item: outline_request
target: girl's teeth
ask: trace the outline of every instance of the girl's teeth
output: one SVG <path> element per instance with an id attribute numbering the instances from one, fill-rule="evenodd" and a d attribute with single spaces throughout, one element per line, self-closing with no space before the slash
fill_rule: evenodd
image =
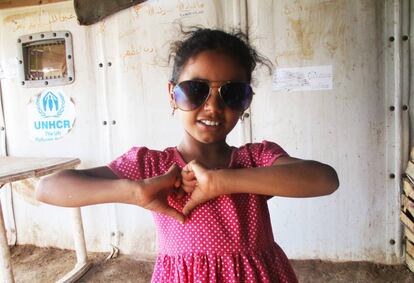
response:
<path id="1" fill-rule="evenodd" d="M 218 126 L 219 124 L 219 122 L 212 121 L 206 120 L 201 120 L 201 122 L 209 126 Z"/>

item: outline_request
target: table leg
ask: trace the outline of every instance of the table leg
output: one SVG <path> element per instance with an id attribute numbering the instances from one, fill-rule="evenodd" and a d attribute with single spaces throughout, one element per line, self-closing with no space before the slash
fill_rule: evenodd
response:
<path id="1" fill-rule="evenodd" d="M 77 262 L 73 270 L 68 273 L 61 279 L 56 283 L 66 283 L 75 282 L 85 274 L 89 269 L 92 265 L 87 260 L 87 254 L 82 221 L 81 212 L 80 208 L 72 208 L 72 222 L 74 234 L 74 241 L 77 259 Z"/>
<path id="2" fill-rule="evenodd" d="M 7 239 L 2 210 L 1 203 L 0 201 L 0 247 L 1 251 L 0 266 L 0 271 L 2 275 L 3 279 L 2 277 L 3 282 L 9 283 L 13 283 L 14 281 L 13 273 L 12 268 L 10 252 Z"/>

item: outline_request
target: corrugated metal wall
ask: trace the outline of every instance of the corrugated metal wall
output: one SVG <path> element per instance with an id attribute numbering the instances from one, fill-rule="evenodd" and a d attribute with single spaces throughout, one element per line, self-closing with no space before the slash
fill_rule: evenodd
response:
<path id="1" fill-rule="evenodd" d="M 383 69 L 384 61 L 383 24 L 387 1 L 320 1 L 316 0 L 284 1 L 225 1 L 190 0 L 186 1 L 152 1 L 124 10 L 95 25 L 84 27 L 78 26 L 71 2 L 42 6 L 0 11 L 0 60 L 9 70 L 8 77 L 1 81 L 9 154 L 24 156 L 74 156 L 82 159 L 82 167 L 102 165 L 116 157 L 133 145 L 144 145 L 159 149 L 179 143 L 181 131 L 178 121 L 170 115 L 167 87 L 170 71 L 167 60 L 169 43 L 179 35 L 178 23 L 226 28 L 238 27 L 249 32 L 250 39 L 278 68 L 331 65 L 333 69 L 333 89 L 321 91 L 272 92 L 272 78 L 263 68 L 256 74 L 255 95 L 250 118 L 235 129 L 229 140 L 235 146 L 251 140 L 269 139 L 279 143 L 293 156 L 326 162 L 337 169 L 342 184 L 335 194 L 324 198 L 302 199 L 272 198 L 269 203 L 276 238 L 290 258 L 317 258 L 339 260 L 368 260 L 395 263 L 399 258 L 398 201 L 387 182 L 387 143 L 385 94 L 383 82 L 388 70 Z M 74 42 L 75 82 L 71 85 L 49 88 L 61 90 L 74 99 L 77 114 L 74 129 L 60 141 L 36 143 L 29 140 L 26 106 L 31 97 L 41 92 L 43 88 L 23 88 L 13 71 L 13 60 L 17 56 L 16 41 L 20 35 L 51 30 L 70 30 Z M 153 256 L 156 250 L 154 225 L 150 213 L 138 207 L 116 204 L 109 204 L 82 208 L 88 250 L 93 251 L 108 251 L 111 244 L 120 247 L 122 252 L 142 256 Z M 71 224 L 68 210 L 42 204 L 36 205 L 13 193 L 18 243 L 71 248 Z M 394 247 L 389 244 L 391 237 L 398 242 Z"/>

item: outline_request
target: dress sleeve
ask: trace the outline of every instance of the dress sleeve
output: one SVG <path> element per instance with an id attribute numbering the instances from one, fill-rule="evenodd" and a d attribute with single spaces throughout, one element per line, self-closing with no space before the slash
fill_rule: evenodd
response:
<path id="1" fill-rule="evenodd" d="M 255 157 L 256 165 L 259 167 L 269 166 L 273 164 L 275 160 L 283 156 L 289 156 L 285 150 L 277 144 L 276 143 L 264 140 L 260 143 L 255 144 L 256 146 L 251 150 L 256 151 L 253 155 Z"/>
<path id="2" fill-rule="evenodd" d="M 140 180 L 146 178 L 145 165 L 146 154 L 148 149 L 144 147 L 132 147 L 131 149 L 122 155 L 111 162 L 107 166 L 120 178 L 125 179 L 136 180 Z"/>
<path id="3" fill-rule="evenodd" d="M 256 154 L 253 155 L 256 156 L 256 165 L 259 167 L 271 166 L 274 162 L 274 161 L 283 156 L 289 156 L 285 150 L 277 144 L 276 143 L 264 140 L 260 143 L 255 144 L 256 146 L 255 151 L 256 149 Z M 266 195 L 267 196 L 263 196 L 266 201 L 272 198 L 274 196 L 270 196 Z"/>

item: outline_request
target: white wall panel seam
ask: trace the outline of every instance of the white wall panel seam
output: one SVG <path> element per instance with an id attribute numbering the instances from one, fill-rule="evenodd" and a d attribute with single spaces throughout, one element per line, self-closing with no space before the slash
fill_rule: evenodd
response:
<path id="1" fill-rule="evenodd" d="M 410 150 L 414 145 L 414 101 L 413 97 L 414 91 L 413 85 L 414 86 L 414 40 L 414 4 L 409 1 L 409 24 L 408 29 L 404 35 L 407 36 L 406 40 L 406 44 L 408 44 L 408 51 L 407 53 L 409 64 L 408 95 L 409 104 L 408 105 L 409 114 L 410 134 Z"/>
<path id="2" fill-rule="evenodd" d="M 401 174 L 403 174 L 409 160 L 410 152 L 410 112 L 408 106 L 410 103 L 410 46 L 408 40 L 404 39 L 408 36 L 410 27 L 410 0 L 402 0 L 401 7 L 401 34 L 399 39 L 401 51 L 401 56 L 400 60 L 401 64 L 400 68 L 401 72 L 400 81 L 401 79 L 401 103 L 400 107 L 402 112 L 401 117 L 402 117 L 402 121 L 401 162 Z M 396 253 L 399 257 L 403 257 L 404 252 L 402 248 L 403 244 L 403 226 L 398 222 L 397 232 L 399 233 L 399 239 L 400 245 L 396 247 Z M 401 193 L 402 189 L 402 179 L 400 178 L 399 188 Z M 397 208 L 400 208 L 400 197 L 399 199 Z"/>
<path id="3" fill-rule="evenodd" d="M 106 30 L 99 33 L 98 40 L 99 44 L 98 48 L 100 61 L 102 65 L 101 69 L 100 84 L 102 87 L 102 95 L 104 110 L 104 114 L 102 123 L 104 127 L 104 131 L 106 135 L 105 146 L 106 152 L 105 156 L 106 162 L 112 158 L 112 129 L 110 121 L 111 121 L 109 105 L 108 92 L 108 79 L 110 76 L 110 71 L 108 67 L 107 52 L 107 48 L 105 42 Z M 116 207 L 118 205 L 110 203 L 106 205 L 108 216 L 108 223 L 110 227 L 110 235 L 107 235 L 111 246 L 119 247 L 118 226 Z M 105 25 L 105 19 L 102 25 Z M 98 92 L 98 99 L 100 97 Z"/>
<path id="4" fill-rule="evenodd" d="M 404 101 L 402 85 L 402 77 L 404 72 L 402 61 L 401 36 L 403 15 L 402 6 L 404 0 L 394 0 L 392 1 L 387 1 L 386 24 L 390 26 L 389 35 L 385 35 L 385 40 L 389 41 L 391 47 L 385 61 L 386 65 L 386 77 L 387 85 L 385 91 L 388 103 L 386 110 L 388 113 L 387 142 L 387 173 L 385 177 L 387 186 L 387 204 L 386 238 L 384 242 L 387 251 L 386 256 L 386 261 L 390 263 L 397 261 L 401 261 L 401 245 L 402 233 L 401 224 L 399 220 L 399 209 L 401 185 L 401 176 L 403 172 L 403 162 L 406 158 L 407 150 L 403 147 L 406 143 L 404 139 L 404 133 L 408 130 L 405 122 L 408 117 L 403 113 L 402 108 Z"/>

